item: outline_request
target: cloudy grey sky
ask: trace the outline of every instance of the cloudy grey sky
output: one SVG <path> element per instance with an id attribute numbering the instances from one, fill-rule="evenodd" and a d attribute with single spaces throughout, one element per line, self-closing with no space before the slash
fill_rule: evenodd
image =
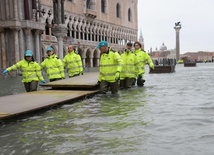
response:
<path id="1" fill-rule="evenodd" d="M 174 27 L 176 22 L 180 21 L 182 28 L 180 31 L 180 52 L 183 53 L 187 52 L 208 51 L 214 51 L 214 0 L 138 0 L 138 28 L 142 30 L 143 35 L 144 39 L 145 49 L 147 52 L 151 46 L 154 51 L 157 47 L 159 49 L 163 42 L 167 47 L 169 49 L 175 49 L 175 32 Z"/>

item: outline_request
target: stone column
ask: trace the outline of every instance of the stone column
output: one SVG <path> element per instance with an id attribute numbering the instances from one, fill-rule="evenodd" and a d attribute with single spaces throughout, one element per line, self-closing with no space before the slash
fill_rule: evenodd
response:
<path id="1" fill-rule="evenodd" d="M 10 14 L 10 10 L 9 7 L 10 9 L 9 1 L 5 1 L 5 8 L 6 18 L 7 20 L 11 18 Z"/>
<path id="2" fill-rule="evenodd" d="M 176 60 L 177 62 L 180 58 L 180 33 L 181 25 L 177 25 L 174 27 L 176 34 Z"/>
<path id="3" fill-rule="evenodd" d="M 90 37 L 90 41 L 92 41 L 92 36 L 93 36 L 92 32 L 89 32 Z"/>
<path id="4" fill-rule="evenodd" d="M 74 30 L 74 39 L 78 38 L 76 36 L 76 30 Z"/>
<path id="5" fill-rule="evenodd" d="M 86 58 L 82 58 L 83 69 L 84 68 L 86 67 Z"/>
<path id="6" fill-rule="evenodd" d="M 14 3 L 14 19 L 17 20 L 18 20 L 18 13 L 19 15 L 18 10 L 18 4 L 17 0 L 15 0 Z"/>
<path id="7" fill-rule="evenodd" d="M 12 28 L 14 35 L 14 58 L 13 63 L 14 63 L 18 62 L 21 58 L 21 56 L 19 50 L 19 31 L 22 29 L 18 28 Z"/>
<path id="8" fill-rule="evenodd" d="M 64 18 L 64 4 L 65 0 L 53 0 L 53 6 L 54 10 L 53 8 L 54 14 L 54 21 L 55 25 L 52 28 L 52 30 L 53 34 L 57 37 L 58 41 L 58 55 L 61 60 L 63 57 L 63 37 L 67 35 L 67 26 L 63 23 L 65 23 Z"/>
<path id="9" fill-rule="evenodd" d="M 0 51 L 0 58 L 1 56 L 0 61 L 0 68 L 6 68 L 7 67 L 6 62 L 6 51 L 5 40 L 4 29 L 2 28 L 0 28 L 0 40 L 1 44 L 0 48 L 1 46 Z"/>
<path id="10" fill-rule="evenodd" d="M 51 41 L 52 39 L 51 40 L 52 35 L 52 29 L 51 31 L 52 25 L 50 24 L 48 24 L 49 37 Z"/>
<path id="11" fill-rule="evenodd" d="M 63 59 L 63 36 L 64 38 L 67 34 L 67 27 L 62 24 L 59 25 L 55 26 L 52 28 L 52 30 L 53 34 L 57 37 L 58 41 L 58 52 L 57 52 L 60 59 Z"/>
<path id="12" fill-rule="evenodd" d="M 96 67 L 98 67 L 100 63 L 99 60 L 100 62 L 100 58 L 95 58 L 97 59 L 96 64 L 95 68 Z"/>
<path id="13" fill-rule="evenodd" d="M 31 29 L 27 28 L 24 29 L 25 35 L 25 48 L 28 49 L 32 50 L 30 44 L 30 37 Z"/>
<path id="14" fill-rule="evenodd" d="M 83 39 L 84 41 L 85 39 L 85 34 L 88 34 L 86 32 L 82 31 Z"/>
<path id="15" fill-rule="evenodd" d="M 63 59 L 63 36 L 57 36 L 58 42 L 58 55 L 61 60 Z"/>
<path id="16" fill-rule="evenodd" d="M 91 58 L 89 57 L 90 60 L 89 67 L 93 67 L 93 58 Z"/>
<path id="17" fill-rule="evenodd" d="M 35 30 L 35 38 L 36 42 L 35 45 L 36 43 L 35 48 L 35 58 L 37 62 L 41 63 L 41 51 L 40 42 L 40 38 L 42 31 L 40 30 Z"/>

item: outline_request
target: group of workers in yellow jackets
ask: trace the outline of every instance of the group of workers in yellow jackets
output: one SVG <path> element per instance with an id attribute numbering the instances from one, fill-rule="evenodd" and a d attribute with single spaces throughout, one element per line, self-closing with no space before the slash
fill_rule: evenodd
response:
<path id="1" fill-rule="evenodd" d="M 83 68 L 82 61 L 80 55 L 75 52 L 72 45 L 68 45 L 68 53 L 63 59 L 63 60 L 59 59 L 57 55 L 54 52 L 54 51 L 52 47 L 48 47 L 46 53 L 47 51 L 47 56 L 41 64 L 39 64 L 34 60 L 33 53 L 31 50 L 27 50 L 24 55 L 24 59 L 18 62 L 10 67 L 6 68 L 3 72 L 3 75 L 5 75 L 9 72 L 13 70 L 18 70 L 19 68 L 22 72 L 22 82 L 24 83 L 25 89 L 27 92 L 36 91 L 38 86 L 38 82 L 45 83 L 45 81 L 42 75 L 42 69 L 45 69 L 49 80 L 50 82 L 63 79 L 65 78 L 65 75 L 64 68 L 67 68 L 68 73 L 69 77 L 79 76 L 77 75 L 83 74 Z"/>
<path id="2" fill-rule="evenodd" d="M 100 65 L 100 72 L 98 80 L 98 82 L 100 85 L 100 92 L 105 94 L 109 90 L 110 90 L 112 94 L 117 94 L 119 89 L 127 89 L 132 87 L 137 82 L 138 87 L 139 86 L 143 86 L 145 81 L 143 77 L 145 70 L 144 68 L 145 64 L 149 64 L 150 69 L 154 69 L 154 65 L 152 60 L 148 53 L 142 50 L 140 42 L 136 41 L 134 44 L 134 51 L 132 51 L 132 44 L 131 42 L 127 43 L 127 46 L 125 50 L 121 55 L 117 52 L 113 51 L 112 49 L 108 47 L 108 42 L 104 41 L 100 41 L 97 47 L 98 48 L 99 48 L 101 52 Z"/>
<path id="3" fill-rule="evenodd" d="M 144 68 L 145 64 L 149 64 L 150 69 L 154 69 L 154 65 L 151 58 L 146 52 L 142 50 L 140 42 L 136 41 L 134 44 L 134 50 L 132 50 L 132 46 L 133 46 L 131 42 L 127 43 L 126 48 L 122 54 L 120 54 L 109 47 L 107 41 L 100 41 L 97 47 L 101 52 L 100 62 L 99 67 L 100 72 L 99 73 L 98 82 L 100 86 L 100 92 L 105 94 L 110 90 L 112 94 L 117 94 L 119 89 L 126 89 L 130 88 L 136 84 L 136 82 L 138 86 L 143 86 L 145 81 L 143 77 L 145 70 Z M 3 71 L 3 75 L 4 75 L 13 70 L 21 69 L 22 73 L 22 81 L 24 84 L 26 92 L 37 91 L 38 82 L 45 83 L 45 81 L 41 73 L 42 69 L 45 69 L 50 82 L 63 79 L 65 78 L 65 74 L 64 70 L 66 67 L 69 78 L 83 74 L 83 68 L 82 61 L 80 55 L 75 52 L 72 45 L 68 45 L 68 53 L 62 60 L 58 58 L 54 51 L 52 47 L 47 47 L 47 56 L 41 64 L 39 64 L 34 60 L 33 53 L 30 49 L 25 52 L 24 59 L 11 66 L 7 68 Z"/>

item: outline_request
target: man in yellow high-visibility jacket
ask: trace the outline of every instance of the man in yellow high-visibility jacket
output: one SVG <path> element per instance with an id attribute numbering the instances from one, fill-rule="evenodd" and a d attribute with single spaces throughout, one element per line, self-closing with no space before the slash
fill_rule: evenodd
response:
<path id="1" fill-rule="evenodd" d="M 99 48 L 101 52 L 100 64 L 99 69 L 100 71 L 98 80 L 100 83 L 100 92 L 105 94 L 110 88 L 111 93 L 113 94 L 117 94 L 119 85 L 120 73 L 122 69 L 123 62 L 118 52 L 115 52 L 109 49 L 107 41 L 100 41 L 98 45 L 97 44 L 97 48 Z"/>
<path id="2" fill-rule="evenodd" d="M 65 78 L 63 63 L 62 62 L 54 52 L 52 47 L 48 47 L 47 49 L 47 53 L 48 57 L 41 63 L 42 68 L 46 68 L 46 73 L 47 71 L 48 78 L 50 81 L 50 82 L 63 79 Z"/>
<path id="3" fill-rule="evenodd" d="M 83 69 L 82 60 L 79 54 L 77 54 L 73 48 L 72 44 L 71 46 L 70 44 L 68 47 L 68 54 L 64 57 L 63 62 L 64 67 L 67 68 L 68 72 L 69 78 L 83 74 Z"/>
<path id="4" fill-rule="evenodd" d="M 140 74 L 139 69 L 139 65 L 140 63 L 138 61 L 137 56 L 133 53 L 132 48 L 132 43 L 130 42 L 128 42 L 125 50 L 121 55 L 121 57 L 124 63 L 120 76 L 120 88 L 122 89 L 126 89 L 131 88 L 132 84 L 135 80 L 138 75 Z"/>
<path id="5" fill-rule="evenodd" d="M 137 41 L 134 43 L 135 53 L 137 55 L 139 63 L 141 64 L 139 66 L 140 70 L 140 74 L 138 74 L 137 81 L 137 85 L 139 86 L 143 86 L 145 81 L 143 77 L 145 72 L 145 64 L 148 64 L 150 68 L 151 69 L 153 70 L 154 69 L 154 65 L 152 60 L 148 53 L 147 54 L 144 50 L 143 52 L 141 48 L 141 43 Z"/>
<path id="6" fill-rule="evenodd" d="M 44 79 L 41 73 L 41 68 L 39 64 L 35 61 L 34 62 L 33 54 L 31 50 L 27 50 L 25 53 L 24 59 L 18 62 L 10 67 L 9 67 L 3 71 L 3 75 L 5 75 L 9 72 L 13 70 L 16 70 L 21 69 L 22 73 L 22 81 L 25 87 L 26 92 L 29 92 L 36 91 L 38 86 L 38 81 L 41 81 L 41 83 L 45 83 Z"/>

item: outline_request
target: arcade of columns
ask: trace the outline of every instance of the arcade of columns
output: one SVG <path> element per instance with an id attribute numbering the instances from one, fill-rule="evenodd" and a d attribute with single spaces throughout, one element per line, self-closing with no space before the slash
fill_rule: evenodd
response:
<path id="1" fill-rule="evenodd" d="M 99 65 L 100 51 L 96 47 L 97 43 L 101 40 L 107 40 L 110 46 L 119 51 L 123 49 L 126 42 L 131 41 L 133 42 L 137 40 L 137 31 L 124 27 L 123 27 L 102 21 L 88 19 L 85 15 L 76 15 L 70 12 L 65 12 L 64 21 L 58 24 L 58 27 L 61 27 L 60 30 L 53 25 L 54 15 L 54 10 L 45 6 L 41 6 L 41 10 L 39 13 L 35 13 L 35 17 L 28 22 L 34 21 L 33 26 L 25 27 L 27 28 L 18 27 L 7 29 L 8 30 L 13 33 L 14 42 L 13 43 L 13 48 L 10 53 L 7 53 L 4 42 L 6 37 L 5 33 L 4 33 L 6 29 L 1 27 L 0 32 L 1 44 L 0 51 L 1 57 L 0 64 L 1 64 L 0 68 L 5 68 L 13 64 L 23 58 L 24 53 L 25 49 L 32 49 L 35 57 L 38 62 L 42 62 L 42 58 L 46 56 L 46 49 L 48 46 L 52 46 L 57 54 L 62 59 L 67 52 L 67 47 L 69 43 L 75 46 L 77 52 L 81 55 L 84 67 L 95 67 Z M 34 39 L 31 39 L 33 35 Z M 11 57 L 13 58 L 8 61 Z"/>
<path id="2" fill-rule="evenodd" d="M 126 42 L 129 41 L 133 41 L 133 42 L 137 40 L 137 31 L 132 30 L 127 28 L 100 21 L 86 19 L 88 18 L 84 16 L 81 16 L 66 12 L 65 15 L 65 21 L 64 26 L 66 26 L 68 31 L 67 32 L 67 39 L 68 40 L 64 39 L 63 52 L 63 56 L 66 54 L 67 50 L 66 46 L 69 44 L 73 44 L 76 48 L 76 51 L 81 55 L 83 62 L 84 66 L 86 66 L 86 60 L 90 68 L 91 67 L 98 66 L 99 62 L 100 53 L 98 49 L 95 48 L 99 40 L 106 40 L 109 42 L 110 46 L 119 51 L 123 49 Z M 57 51 L 58 51 L 58 47 L 57 49 L 55 42 L 54 44 L 54 37 L 50 34 L 52 34 L 52 24 L 53 20 L 52 9 L 50 8 L 43 8 L 44 12 L 43 18 L 42 22 L 45 23 L 46 21 L 46 30 L 43 34 L 43 38 L 47 38 L 52 39 L 52 43 L 51 44 L 53 48 Z M 48 47 L 47 43 L 43 42 L 43 54 L 45 54 L 45 47 Z M 96 62 L 93 61 L 95 60 Z"/>

